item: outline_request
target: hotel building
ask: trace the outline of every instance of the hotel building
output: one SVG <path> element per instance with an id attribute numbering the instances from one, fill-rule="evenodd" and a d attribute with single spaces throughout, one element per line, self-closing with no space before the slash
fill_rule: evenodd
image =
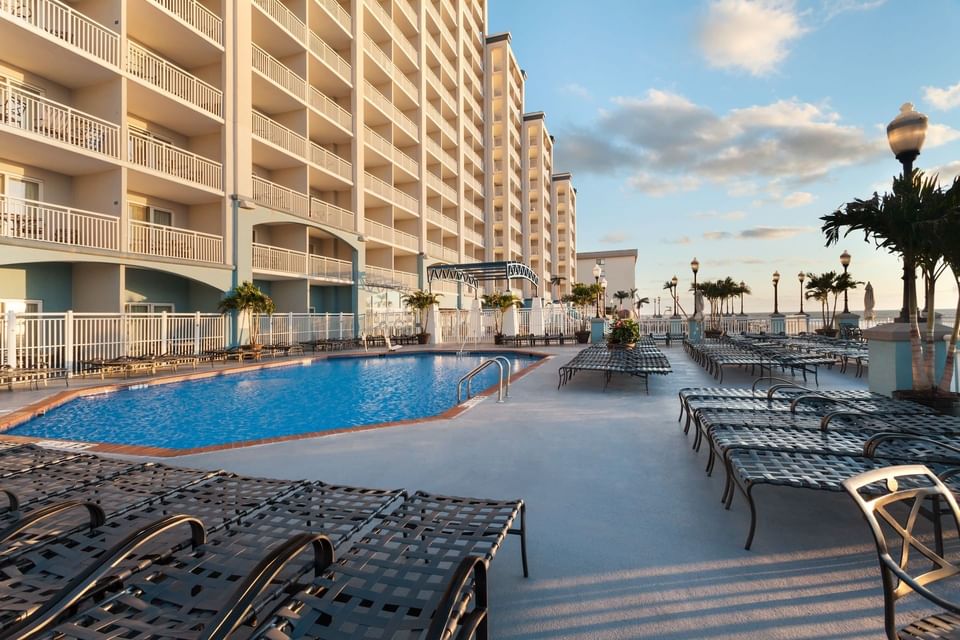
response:
<path id="1" fill-rule="evenodd" d="M 557 201 L 547 130 L 523 124 L 523 75 L 509 46 L 509 34 L 485 37 L 486 0 L 117 0 L 0 2 L 0 301 L 25 301 L 30 311 L 122 312 L 213 311 L 223 294 L 243 279 L 257 282 L 283 312 L 350 312 L 399 306 L 401 292 L 426 286 L 425 268 L 431 264 L 501 260 L 529 261 L 542 278 L 564 264 L 549 203 Z M 446 308 L 459 305 L 456 285 L 434 283 Z M 572 232 L 565 267 L 572 270 Z M 569 202 L 567 225 L 575 224 Z"/>

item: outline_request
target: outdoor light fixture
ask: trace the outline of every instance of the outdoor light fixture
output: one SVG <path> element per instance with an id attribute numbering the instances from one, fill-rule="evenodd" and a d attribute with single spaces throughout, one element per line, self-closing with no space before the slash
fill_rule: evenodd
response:
<path id="1" fill-rule="evenodd" d="M 847 275 L 848 267 L 851 260 L 851 256 L 845 249 L 840 257 L 840 262 L 843 267 L 844 275 Z M 844 291 L 844 307 L 843 314 L 849 314 L 848 301 L 848 292 L 846 288 Z"/>
<path id="2" fill-rule="evenodd" d="M 606 317 L 606 290 L 608 285 L 608 281 L 605 277 L 601 277 L 599 282 L 601 289 L 601 298 L 603 302 L 603 317 Z"/>
<path id="3" fill-rule="evenodd" d="M 602 269 L 599 263 L 596 263 L 592 269 L 592 273 L 595 279 L 595 283 L 599 286 L 600 278 L 602 273 Z M 600 318 L 600 310 L 599 291 L 596 297 L 596 318 Z"/>
<path id="4" fill-rule="evenodd" d="M 803 303 L 804 299 L 803 284 L 805 280 L 805 273 L 802 271 L 798 273 L 798 279 L 800 283 L 800 314 L 802 315 L 804 314 Z"/>
<path id="5" fill-rule="evenodd" d="M 673 312 L 672 317 L 676 318 L 680 317 L 677 311 L 677 291 L 678 279 L 676 275 L 674 275 L 671 280 L 673 301 Z"/>
<path id="6" fill-rule="evenodd" d="M 740 310 L 740 316 L 745 316 L 743 304 L 744 296 L 744 292 L 746 288 L 745 282 L 741 281 L 739 284 L 740 290 L 740 303 L 741 301 Z"/>
<path id="7" fill-rule="evenodd" d="M 903 165 L 903 175 L 906 179 L 912 176 L 914 160 L 918 157 L 923 145 L 928 124 L 927 116 L 914 110 L 913 103 L 904 103 L 900 109 L 900 113 L 887 125 L 887 136 L 890 147 L 896 158 Z M 909 322 L 909 306 L 911 284 L 915 279 L 915 266 L 913 262 L 905 257 L 903 261 L 903 296 L 901 312 L 896 322 L 904 323 Z"/>
<path id="8" fill-rule="evenodd" d="M 780 275 L 778 271 L 775 271 L 772 276 L 772 280 L 774 288 L 775 297 L 774 298 L 774 309 L 773 314 L 778 316 L 778 284 L 780 279 Z"/>
<path id="9" fill-rule="evenodd" d="M 697 284 L 697 273 L 698 273 L 700 264 L 696 257 L 694 257 L 690 264 L 691 269 L 693 273 L 694 279 L 693 283 L 694 295 L 694 315 L 697 311 L 696 306 Z"/>

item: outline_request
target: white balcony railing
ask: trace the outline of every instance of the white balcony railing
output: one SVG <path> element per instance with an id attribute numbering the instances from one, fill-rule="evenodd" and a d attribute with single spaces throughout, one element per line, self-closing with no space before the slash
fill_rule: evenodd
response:
<path id="1" fill-rule="evenodd" d="M 387 158 L 392 160 L 404 169 L 412 174 L 417 175 L 419 170 L 419 163 L 387 140 L 368 126 L 365 126 L 365 142 L 375 149 Z"/>
<path id="2" fill-rule="evenodd" d="M 347 283 L 353 282 L 353 267 L 351 262 L 333 258 L 311 254 L 308 257 L 308 275 L 311 277 L 337 281 Z"/>
<path id="3" fill-rule="evenodd" d="M 409 289 L 415 289 L 419 287 L 419 279 L 418 274 L 379 267 L 367 265 L 365 268 L 365 278 L 367 283 L 378 284 L 388 284 L 399 285 L 404 288 Z"/>
<path id="4" fill-rule="evenodd" d="M 42 202 L 0 195 L 0 237 L 106 250 L 119 250 L 119 225 L 117 217 Z"/>
<path id="5" fill-rule="evenodd" d="M 365 229 L 368 237 L 401 247 L 414 251 L 419 251 L 419 242 L 417 237 L 413 235 L 375 221 L 369 219 L 365 221 Z"/>
<path id="6" fill-rule="evenodd" d="M 445 183 L 435 175 L 425 171 L 427 186 L 433 189 L 455 204 L 458 200 L 457 193 L 455 189 Z"/>
<path id="7" fill-rule="evenodd" d="M 352 131 L 353 118 L 349 111 L 345 109 L 329 97 L 311 85 L 308 99 L 309 105 L 316 111 L 324 116 L 337 125 L 348 131 Z"/>
<path id="8" fill-rule="evenodd" d="M 222 19 L 196 0 L 149 0 L 153 3 L 163 8 L 217 44 L 222 46 L 223 40 Z"/>
<path id="9" fill-rule="evenodd" d="M 449 262 L 453 263 L 457 263 L 459 259 L 459 252 L 457 249 L 446 247 L 442 247 L 442 255 L 443 259 Z"/>
<path id="10" fill-rule="evenodd" d="M 467 213 L 471 215 L 475 218 L 482 221 L 484 220 L 482 209 L 478 206 L 468 200 L 461 201 L 461 208 Z"/>
<path id="11" fill-rule="evenodd" d="M 215 263 L 223 263 L 223 240 L 221 236 L 186 229 L 178 228 L 141 221 L 130 220 L 129 252 L 169 258 Z"/>
<path id="12" fill-rule="evenodd" d="M 260 47 L 253 45 L 252 61 L 254 69 L 279 86 L 301 100 L 306 100 L 306 81 Z"/>
<path id="13" fill-rule="evenodd" d="M 457 232 L 457 221 L 443 215 L 440 211 L 428 206 L 426 208 L 426 214 L 427 220 L 436 224 L 442 228 L 454 234 Z"/>
<path id="14" fill-rule="evenodd" d="M 351 211 L 312 197 L 310 200 L 310 218 L 333 227 L 347 231 L 353 232 L 355 229 L 355 216 Z"/>
<path id="15" fill-rule="evenodd" d="M 217 190 L 222 190 L 222 164 L 134 131 L 128 133 L 129 155 L 128 160 L 133 164 L 184 180 L 189 181 Z"/>
<path id="16" fill-rule="evenodd" d="M 481 234 L 471 229 L 465 228 L 462 232 L 464 239 L 478 245 L 484 245 L 483 237 Z"/>
<path id="17" fill-rule="evenodd" d="M 258 111 L 252 111 L 252 132 L 254 136 L 281 148 L 306 161 L 308 141 L 305 137 L 280 124 Z"/>
<path id="18" fill-rule="evenodd" d="M 365 173 L 364 187 L 370 191 L 393 204 L 404 208 L 415 215 L 419 215 L 419 201 L 412 196 L 398 189 L 369 173 Z"/>
<path id="19" fill-rule="evenodd" d="M 309 198 L 304 194 L 253 175 L 253 199 L 266 207 L 304 217 L 308 217 L 310 207 Z"/>
<path id="20" fill-rule="evenodd" d="M 219 117 L 222 117 L 222 91 L 187 72 L 136 43 L 128 40 L 126 68 L 128 73 L 159 89 L 195 106 Z"/>
<path id="21" fill-rule="evenodd" d="M 441 147 L 437 142 L 430 138 L 425 138 L 426 148 L 431 153 L 451 171 L 456 172 L 457 170 L 457 163 L 452 155 Z"/>
<path id="22" fill-rule="evenodd" d="M 352 181 L 352 163 L 315 143 L 310 142 L 310 159 L 311 163 L 347 181 Z"/>
<path id="23" fill-rule="evenodd" d="M 309 33 L 309 39 L 308 43 L 310 51 L 320 60 L 323 62 L 342 79 L 350 85 L 351 79 L 352 66 L 318 35 L 311 30 Z"/>
<path id="24" fill-rule="evenodd" d="M 258 243 L 252 243 L 252 266 L 254 270 L 266 271 L 298 275 L 307 275 L 307 253 Z"/>
<path id="25" fill-rule="evenodd" d="M 306 34 L 307 28 L 303 21 L 299 19 L 296 15 L 279 0 L 252 0 L 252 4 L 261 10 L 285 30 L 302 44 L 306 44 Z"/>
<path id="26" fill-rule="evenodd" d="M 0 103 L 3 109 L 0 113 L 0 127 L 10 127 L 78 148 L 119 159 L 119 141 L 120 129 L 118 125 L 82 112 L 44 97 L 19 89 L 4 78 L 0 83 Z"/>
<path id="27" fill-rule="evenodd" d="M 418 138 L 418 134 L 419 130 L 417 125 L 388 99 L 369 81 L 365 81 L 365 94 L 367 98 L 399 127 L 415 139 Z"/>
<path id="28" fill-rule="evenodd" d="M 316 3 L 323 9 L 348 33 L 352 33 L 352 19 L 349 13 L 342 8 L 335 0 L 315 0 Z"/>
<path id="29" fill-rule="evenodd" d="M 14 20 L 22 22 L 113 66 L 119 66 L 120 54 L 119 35 L 87 17 L 59 0 L 0 0 L 0 12 Z"/>
<path id="30" fill-rule="evenodd" d="M 368 54 L 383 70 L 405 93 L 415 101 L 419 101 L 419 90 L 393 63 L 382 50 L 369 36 L 365 36 L 364 41 L 364 49 Z"/>
<path id="31" fill-rule="evenodd" d="M 463 173 L 462 176 L 465 184 L 474 190 L 477 194 L 482 196 L 484 193 L 484 189 L 482 183 L 471 174 L 469 173 Z"/>

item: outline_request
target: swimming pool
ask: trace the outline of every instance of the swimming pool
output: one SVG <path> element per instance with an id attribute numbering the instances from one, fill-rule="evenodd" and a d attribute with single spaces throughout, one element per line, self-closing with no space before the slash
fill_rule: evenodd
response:
<path id="1" fill-rule="evenodd" d="M 145 386 L 137 385 L 112 393 L 81 397 L 5 432 L 12 435 L 177 449 L 188 449 L 423 418 L 442 413 L 455 405 L 457 380 L 493 354 L 413 353 L 400 355 L 334 358 L 176 383 Z M 512 374 L 541 359 L 532 355 L 498 352 L 510 360 Z M 496 383 L 497 367 L 489 367 L 473 381 L 474 392 Z"/>

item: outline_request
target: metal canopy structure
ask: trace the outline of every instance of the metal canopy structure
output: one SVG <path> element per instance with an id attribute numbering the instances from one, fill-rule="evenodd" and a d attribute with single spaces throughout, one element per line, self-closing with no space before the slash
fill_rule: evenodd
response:
<path id="1" fill-rule="evenodd" d="M 475 289 L 479 288 L 479 282 L 502 280 L 525 279 L 531 282 L 535 288 L 539 289 L 539 278 L 530 267 L 522 263 L 501 261 L 499 262 L 484 262 L 460 264 L 440 264 L 427 267 L 427 279 L 429 284 L 436 280 L 450 280 L 463 283 Z"/>

